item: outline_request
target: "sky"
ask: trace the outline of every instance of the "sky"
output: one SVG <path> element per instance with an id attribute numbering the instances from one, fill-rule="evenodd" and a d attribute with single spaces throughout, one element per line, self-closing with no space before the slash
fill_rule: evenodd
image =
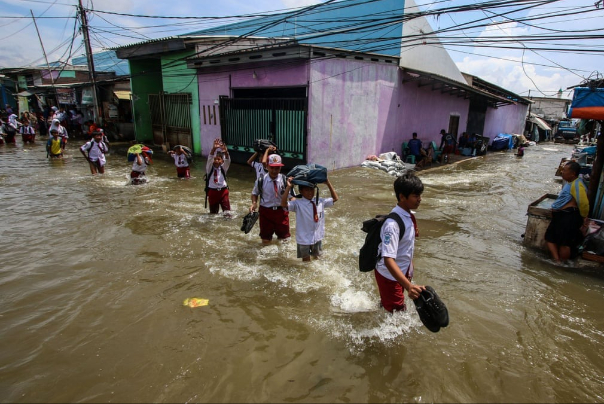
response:
<path id="1" fill-rule="evenodd" d="M 588 78 L 602 78 L 604 71 L 604 0 L 524 0 L 524 10 L 518 10 L 521 6 L 498 8 L 488 7 L 481 9 L 439 13 L 426 17 L 435 31 L 447 31 L 440 36 L 453 60 L 462 72 L 471 74 L 523 96 L 556 96 L 559 89 L 563 89 L 563 98 L 572 98 L 572 90 L 566 89 Z M 181 34 L 235 21 L 231 16 L 265 13 L 285 10 L 318 3 L 318 0 L 188 0 L 166 1 L 130 0 L 82 0 L 84 7 L 118 14 L 88 13 L 93 51 L 147 40 Z M 42 44 L 50 62 L 84 55 L 83 39 L 76 20 L 77 0 L 0 0 L 0 68 L 44 65 Z M 416 0 L 422 11 L 432 11 L 479 3 L 470 0 Z M 224 17 L 218 20 L 147 18 L 141 16 L 189 17 L 193 16 Z M 36 31 L 36 23 L 40 34 L 41 42 Z"/>

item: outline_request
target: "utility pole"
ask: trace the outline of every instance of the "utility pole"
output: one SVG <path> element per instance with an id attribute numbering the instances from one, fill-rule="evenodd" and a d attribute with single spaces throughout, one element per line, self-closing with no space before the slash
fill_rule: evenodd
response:
<path id="1" fill-rule="evenodd" d="M 53 74 L 49 64 L 47 56 L 39 31 L 37 24 L 37 23 L 33 14 L 33 12 L 30 8 L 30 12 L 34 23 L 44 56 L 47 66 L 55 98 L 56 104 L 57 102 L 57 107 L 59 106 L 59 102 L 54 80 Z"/>
<path id="2" fill-rule="evenodd" d="M 86 52 L 89 73 L 89 77 L 92 87 L 94 110 L 94 121 L 101 125 L 103 120 L 102 111 L 99 104 L 94 64 L 92 52 L 90 44 L 86 11 L 84 9 L 82 5 L 82 1 L 78 0 L 78 10 L 79 10 Z"/>

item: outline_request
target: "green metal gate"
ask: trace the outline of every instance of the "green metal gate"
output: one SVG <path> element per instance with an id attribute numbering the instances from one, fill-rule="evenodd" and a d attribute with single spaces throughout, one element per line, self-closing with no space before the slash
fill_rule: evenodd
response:
<path id="1" fill-rule="evenodd" d="M 170 147 L 179 144 L 193 149 L 191 111 L 192 97 L 190 93 L 169 94 L 161 92 L 158 94 L 150 94 L 148 99 L 152 123 L 154 144 L 158 145 L 162 145 L 166 144 Z"/>
<path id="2" fill-rule="evenodd" d="M 253 150 L 251 146 L 256 139 L 269 139 L 277 144 L 281 155 L 294 160 L 298 160 L 302 163 L 306 163 L 307 114 L 307 99 L 303 98 L 291 99 L 255 99 L 247 98 L 235 99 L 222 96 L 220 101 L 221 138 L 227 143 L 232 150 L 249 152 Z"/>

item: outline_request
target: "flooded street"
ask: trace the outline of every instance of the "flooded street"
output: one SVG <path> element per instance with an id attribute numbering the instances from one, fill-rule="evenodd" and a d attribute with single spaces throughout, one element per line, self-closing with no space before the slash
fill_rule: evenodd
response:
<path id="1" fill-rule="evenodd" d="M 149 183 L 141 186 L 126 186 L 131 166 L 124 153 L 111 152 L 105 176 L 93 177 L 77 148 L 83 141 L 71 140 L 65 161 L 48 161 L 43 143 L 0 147 L 1 222 L 0 277 L 0 402 L 600 402 L 604 400 L 604 271 L 554 266 L 545 254 L 522 246 L 528 204 L 546 193 L 558 193 L 561 184 L 552 178 L 561 158 L 569 156 L 573 146 L 552 143 L 527 148 L 524 159 L 517 159 L 512 152 L 494 154 L 419 173 L 426 187 L 417 216 L 421 237 L 417 239 L 415 283 L 433 286 L 448 306 L 451 326 L 433 334 L 422 325 L 414 309 L 391 316 L 378 308 L 378 293 L 372 273 L 360 273 L 357 268 L 358 251 L 364 240 L 361 221 L 390 210 L 396 202 L 392 188 L 394 178 L 377 169 L 353 168 L 329 173 L 340 200 L 327 212 L 323 259 L 307 264 L 296 258 L 295 236 L 290 243 L 261 246 L 258 224 L 247 236 L 238 229 L 250 203 L 254 174 L 247 166 L 233 164 L 228 173 L 234 219 L 208 215 L 204 205 L 203 159 L 197 158 L 190 181 L 177 179 L 172 160 L 157 154 L 148 173 Z M 190 297 L 210 299 L 208 307 L 183 307 L 183 300 Z M 321 185 L 321 197 L 330 193 Z"/>

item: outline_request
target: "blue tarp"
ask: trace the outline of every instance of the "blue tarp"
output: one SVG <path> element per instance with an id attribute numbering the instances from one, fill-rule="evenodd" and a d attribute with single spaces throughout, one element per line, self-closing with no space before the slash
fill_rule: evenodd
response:
<path id="1" fill-rule="evenodd" d="M 571 107 L 569 110 L 568 117 L 573 118 L 604 120 L 604 88 L 590 88 L 578 87 L 574 89 L 574 95 Z"/>
<path id="2" fill-rule="evenodd" d="M 503 134 L 498 134 L 493 140 L 491 145 L 491 149 L 494 151 L 501 150 L 512 149 L 514 144 L 513 137 L 513 135 L 509 134 L 505 134 L 501 133 Z"/>

